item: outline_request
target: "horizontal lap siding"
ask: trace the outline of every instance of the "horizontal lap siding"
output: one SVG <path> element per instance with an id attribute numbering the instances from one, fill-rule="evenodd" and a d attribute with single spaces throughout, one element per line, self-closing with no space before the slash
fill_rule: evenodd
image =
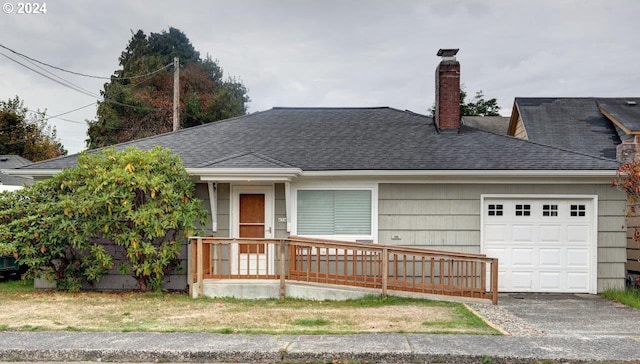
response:
<path id="1" fill-rule="evenodd" d="M 640 204 L 629 204 L 630 215 L 627 234 L 627 259 L 626 267 L 632 274 L 636 274 L 640 273 Z"/>
<path id="2" fill-rule="evenodd" d="M 624 272 L 624 264 L 626 260 L 625 208 L 626 200 L 624 194 L 608 185 L 547 185 L 431 184 L 379 184 L 379 243 L 386 244 L 420 247 L 472 253 L 480 253 L 480 194 L 499 194 L 598 195 L 598 291 L 611 286 L 619 287 L 623 284 Z"/>
<path id="3" fill-rule="evenodd" d="M 286 230 L 286 222 L 279 222 L 277 218 L 286 218 L 286 208 L 285 191 L 285 187 L 283 183 L 275 184 L 275 208 L 274 206 L 275 214 L 274 218 L 275 224 L 275 233 L 274 238 L 281 239 L 288 238 L 289 235 Z"/>
<path id="4" fill-rule="evenodd" d="M 202 236 L 229 237 L 230 215 L 230 185 L 227 183 L 217 183 L 217 231 L 213 233 L 212 229 L 211 208 L 207 183 L 198 183 L 196 186 L 196 197 L 202 201 L 202 207 L 207 211 L 207 220 L 204 226 L 198 225 L 197 227 L 203 230 Z"/>

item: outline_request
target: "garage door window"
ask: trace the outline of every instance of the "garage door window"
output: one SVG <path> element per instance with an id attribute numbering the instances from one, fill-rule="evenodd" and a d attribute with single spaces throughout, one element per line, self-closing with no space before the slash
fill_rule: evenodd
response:
<path id="1" fill-rule="evenodd" d="M 571 205 L 570 210 L 570 216 L 575 217 L 582 217 L 586 216 L 586 209 L 585 205 Z"/>
<path id="2" fill-rule="evenodd" d="M 547 204 L 543 205 L 543 216 L 547 217 L 551 217 L 558 216 L 558 205 L 545 205 Z"/>
<path id="3" fill-rule="evenodd" d="M 503 216 L 503 205 L 501 204 L 489 204 L 488 207 L 488 216 Z"/>
<path id="4" fill-rule="evenodd" d="M 531 214 L 531 205 L 527 204 L 518 204 L 516 205 L 515 214 L 517 216 L 530 216 Z"/>

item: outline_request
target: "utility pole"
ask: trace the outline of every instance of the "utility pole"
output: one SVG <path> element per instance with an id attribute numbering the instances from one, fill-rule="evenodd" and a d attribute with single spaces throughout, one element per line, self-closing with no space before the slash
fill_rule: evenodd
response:
<path id="1" fill-rule="evenodd" d="M 173 131 L 177 131 L 180 127 L 179 110 L 179 58 L 175 56 L 174 61 L 174 81 L 173 85 L 174 89 L 173 96 Z"/>

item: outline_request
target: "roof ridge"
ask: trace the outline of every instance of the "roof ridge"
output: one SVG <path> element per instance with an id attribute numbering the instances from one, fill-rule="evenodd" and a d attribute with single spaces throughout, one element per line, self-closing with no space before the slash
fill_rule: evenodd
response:
<path id="1" fill-rule="evenodd" d="M 329 106 L 325 107 L 319 106 L 321 107 L 305 106 L 298 107 L 294 106 L 293 107 L 281 106 L 275 106 L 270 110 L 296 110 L 294 109 L 301 110 L 326 110 L 330 109 L 341 110 L 356 110 L 361 109 L 359 110 L 368 109 L 393 109 L 392 107 L 386 106 L 362 107 L 339 107 L 341 106 L 335 107 Z"/>
<path id="2" fill-rule="evenodd" d="M 200 164 L 195 168 L 202 168 L 237 158 L 248 155 L 251 155 L 271 163 L 279 165 L 282 167 L 294 167 L 287 163 L 271 157 L 264 155 L 264 154 L 251 151 L 246 151 L 244 152 L 237 153 L 227 156 L 211 161 Z"/>
<path id="3" fill-rule="evenodd" d="M 636 99 L 640 98 L 640 96 L 618 96 L 610 97 L 590 96 L 586 96 L 582 97 L 578 96 L 571 97 L 561 96 L 541 96 L 539 97 L 515 97 L 514 100 L 524 100 L 526 99 L 530 100 L 535 99 L 553 99 L 558 100 L 562 99 L 571 100 L 590 100 L 594 101 L 601 100 L 611 100 L 632 99 Z"/>
<path id="4" fill-rule="evenodd" d="M 283 167 L 294 167 L 294 166 L 290 164 L 280 160 L 264 154 L 256 152 L 249 152 L 253 155 L 262 159 L 279 165 Z"/>

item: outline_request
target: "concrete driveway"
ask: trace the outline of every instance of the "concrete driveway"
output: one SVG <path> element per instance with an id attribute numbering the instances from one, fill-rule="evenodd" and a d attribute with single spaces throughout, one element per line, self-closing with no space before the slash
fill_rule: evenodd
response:
<path id="1" fill-rule="evenodd" d="M 581 338 L 624 337 L 631 337 L 640 340 L 640 310 L 627 307 L 621 304 L 615 303 L 595 295 L 581 294 L 502 294 L 499 298 L 499 308 L 514 316 L 530 328 L 536 330 L 544 336 L 557 336 Z"/>

